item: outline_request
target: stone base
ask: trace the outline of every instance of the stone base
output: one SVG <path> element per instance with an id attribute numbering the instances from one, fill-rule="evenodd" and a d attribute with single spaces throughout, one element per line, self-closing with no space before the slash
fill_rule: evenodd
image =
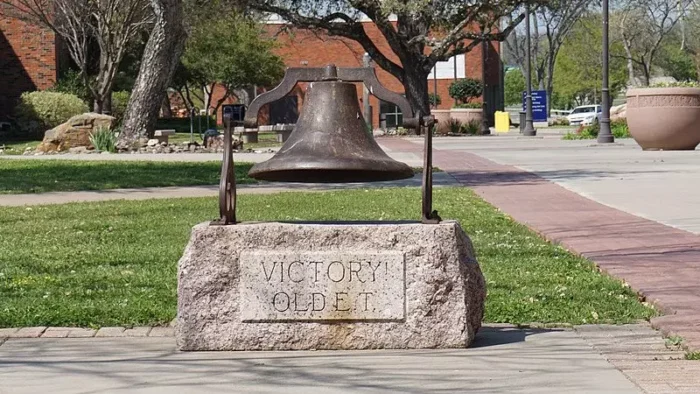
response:
<path id="1" fill-rule="evenodd" d="M 180 350 L 259 350 L 459 348 L 469 346 L 481 325 L 486 291 L 485 282 L 469 239 L 457 222 L 446 221 L 436 225 L 396 223 L 306 224 L 284 223 L 255 223 L 224 226 L 197 225 L 193 229 L 190 241 L 179 264 L 178 289 L 177 345 Z"/>

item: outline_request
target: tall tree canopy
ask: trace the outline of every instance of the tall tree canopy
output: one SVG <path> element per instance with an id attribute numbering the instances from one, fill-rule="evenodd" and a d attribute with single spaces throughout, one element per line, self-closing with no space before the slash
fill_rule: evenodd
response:
<path id="1" fill-rule="evenodd" d="M 527 1 L 517 0 L 420 0 L 416 1 L 400 0 L 250 0 L 249 5 L 255 10 L 278 15 L 294 26 L 309 29 L 319 29 L 332 36 L 344 37 L 358 42 L 379 66 L 394 76 L 403 84 L 407 98 L 414 109 L 426 114 L 430 112 L 428 85 L 429 73 L 438 61 L 444 61 L 456 55 L 468 52 L 484 40 L 502 41 L 516 25 L 523 20 L 522 5 Z M 369 18 L 374 23 L 399 61 L 393 61 L 390 55 L 382 52 L 361 23 L 361 17 Z M 504 26 L 498 26 L 503 16 L 519 14 Z M 538 4 L 547 0 L 532 0 L 531 4 Z"/>

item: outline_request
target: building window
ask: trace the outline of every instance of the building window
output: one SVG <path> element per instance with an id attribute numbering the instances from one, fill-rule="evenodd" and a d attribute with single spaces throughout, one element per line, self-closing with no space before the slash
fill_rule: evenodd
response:
<path id="1" fill-rule="evenodd" d="M 403 120 L 403 116 L 401 111 L 398 106 L 392 103 L 380 101 L 380 115 L 381 127 L 385 128 L 390 129 L 396 128 L 401 126 Z"/>
<path id="2" fill-rule="evenodd" d="M 454 56 L 446 61 L 437 62 L 436 64 L 429 74 L 428 79 L 443 79 L 466 78 L 465 55 L 461 53 L 461 55 Z M 455 62 L 456 64 L 456 77 L 455 74 Z"/>

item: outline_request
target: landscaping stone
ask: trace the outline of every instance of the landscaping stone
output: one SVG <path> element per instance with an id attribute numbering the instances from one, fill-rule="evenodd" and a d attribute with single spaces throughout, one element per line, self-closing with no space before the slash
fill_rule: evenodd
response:
<path id="1" fill-rule="evenodd" d="M 437 225 L 383 223 L 379 224 L 323 224 L 255 223 L 226 226 L 212 226 L 206 223 L 195 226 L 189 243 L 179 264 L 177 338 L 180 350 L 275 350 L 404 348 L 452 348 L 469 346 L 481 324 L 485 295 L 485 281 L 475 258 L 471 242 L 457 222 L 445 221 Z"/>
<path id="2" fill-rule="evenodd" d="M 107 115 L 92 113 L 85 113 L 71 118 L 66 122 L 50 130 L 46 131 L 43 141 L 37 148 L 38 152 L 58 152 L 70 150 L 70 148 L 91 146 L 90 139 L 90 134 L 100 128 L 112 128 L 115 123 L 115 118 Z"/>
<path id="3" fill-rule="evenodd" d="M 149 139 L 147 142 L 146 146 L 150 147 L 154 147 L 158 145 L 159 145 L 159 143 L 158 139 Z"/>

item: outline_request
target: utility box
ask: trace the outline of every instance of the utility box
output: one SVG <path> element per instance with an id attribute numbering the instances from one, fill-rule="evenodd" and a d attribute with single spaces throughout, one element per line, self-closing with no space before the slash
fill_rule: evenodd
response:
<path id="1" fill-rule="evenodd" d="M 510 127 L 510 113 L 501 111 L 496 111 L 494 116 L 495 118 L 495 131 L 499 133 L 505 133 L 509 131 Z"/>

